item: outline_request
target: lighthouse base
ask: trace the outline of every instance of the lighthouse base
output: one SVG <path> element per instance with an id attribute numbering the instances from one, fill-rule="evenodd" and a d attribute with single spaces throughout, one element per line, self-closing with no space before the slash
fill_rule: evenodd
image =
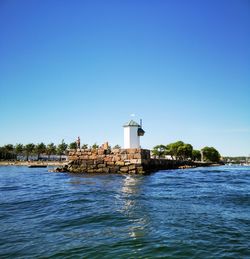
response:
<path id="1" fill-rule="evenodd" d="M 118 173 L 122 174 L 126 173 L 131 174 L 146 174 L 160 170 L 195 167 L 202 166 L 209 166 L 213 164 L 207 163 L 188 161 L 184 161 L 163 159 L 151 158 L 150 155 L 150 150 L 142 149 L 121 149 L 105 150 L 100 148 L 98 149 L 86 149 L 70 150 L 68 157 L 69 163 L 63 168 L 58 169 L 58 171 L 66 171 L 72 173 Z"/>

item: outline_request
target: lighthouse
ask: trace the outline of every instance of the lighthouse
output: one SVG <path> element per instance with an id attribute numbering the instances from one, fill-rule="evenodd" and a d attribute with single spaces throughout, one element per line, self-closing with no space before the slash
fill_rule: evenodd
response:
<path id="1" fill-rule="evenodd" d="M 130 120 L 129 122 L 123 125 L 124 131 L 124 147 L 125 149 L 136 148 L 140 148 L 140 137 L 144 135 L 145 131 L 142 128 L 142 122 L 140 126 L 136 121 Z"/>

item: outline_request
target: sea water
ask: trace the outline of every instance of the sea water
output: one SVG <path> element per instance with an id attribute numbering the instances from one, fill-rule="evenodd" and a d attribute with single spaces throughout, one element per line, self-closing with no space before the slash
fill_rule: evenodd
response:
<path id="1" fill-rule="evenodd" d="M 250 258 L 250 167 L 217 167 L 161 171 L 145 176 L 138 175 L 92 174 L 82 174 L 52 173 L 46 168 L 33 168 L 8 166 L 0 168 L 0 258 L 7 258 L 181 258 Z"/>

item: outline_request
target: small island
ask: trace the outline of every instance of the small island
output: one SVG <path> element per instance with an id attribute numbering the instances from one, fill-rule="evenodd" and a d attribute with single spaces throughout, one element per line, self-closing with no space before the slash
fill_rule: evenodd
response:
<path id="1" fill-rule="evenodd" d="M 139 124 L 131 119 L 129 122 L 123 125 L 124 131 L 124 149 L 117 145 L 111 148 L 107 142 L 100 146 L 96 144 L 89 146 L 86 144 L 80 145 L 80 137 L 74 142 L 67 144 L 63 140 L 57 147 L 52 143 L 46 145 L 42 143 L 35 145 L 32 143 L 26 145 L 18 144 L 15 147 L 10 144 L 0 148 L 0 153 L 1 165 L 25 165 L 31 167 L 36 167 L 57 166 L 51 171 L 59 172 L 82 173 L 118 173 L 141 174 L 146 174 L 160 170 L 175 169 L 182 169 L 203 166 L 219 165 L 224 164 L 219 153 L 214 147 L 205 147 L 201 150 L 194 150 L 192 145 L 181 141 L 174 142 L 167 145 L 160 144 L 155 146 L 152 150 L 141 148 L 140 139 L 145 133 L 142 127 L 142 120 Z"/>

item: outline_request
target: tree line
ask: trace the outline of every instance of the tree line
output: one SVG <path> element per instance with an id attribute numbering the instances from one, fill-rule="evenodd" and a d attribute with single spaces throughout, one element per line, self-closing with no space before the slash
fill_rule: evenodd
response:
<path id="1" fill-rule="evenodd" d="M 42 142 L 37 144 L 31 143 L 25 145 L 20 143 L 15 145 L 11 144 L 3 145 L 5 146 L 0 147 L 0 159 L 3 160 L 17 159 L 17 156 L 24 156 L 27 161 L 28 161 L 31 155 L 35 155 L 37 156 L 37 160 L 40 160 L 42 154 L 43 156 L 44 154 L 48 156 L 49 161 L 52 155 L 57 155 L 59 156 L 59 160 L 61 160 L 62 155 L 66 155 L 67 153 L 67 149 L 77 149 L 77 144 L 78 143 L 74 142 L 67 144 L 63 139 L 60 144 L 56 145 L 53 143 L 45 144 Z M 89 146 L 88 144 L 84 144 L 80 147 L 83 149 L 91 148 L 95 149 L 100 147 L 96 143 L 94 144 Z M 118 145 L 116 145 L 112 148 L 122 148 Z"/>
<path id="2" fill-rule="evenodd" d="M 152 151 L 152 154 L 160 158 L 165 158 L 168 156 L 172 158 L 170 159 L 181 160 L 187 160 L 200 161 L 202 160 L 206 162 L 219 162 L 221 157 L 218 151 L 213 147 L 205 147 L 200 150 L 195 150 L 191 144 L 185 143 L 182 141 L 176 141 L 178 142 L 171 143 L 167 145 L 165 145 L 161 144 L 154 147 Z"/>
<path id="3" fill-rule="evenodd" d="M 15 145 L 15 146 L 11 144 L 8 144 L 2 147 L 0 147 L 0 159 L 16 159 L 18 155 L 19 156 L 23 156 L 26 157 L 27 162 L 28 161 L 30 156 L 33 155 L 37 155 L 37 159 L 39 160 L 41 155 L 45 153 L 48 157 L 48 160 L 50 160 L 50 156 L 53 155 L 58 155 L 61 161 L 61 156 L 65 154 L 68 144 L 66 144 L 63 139 L 60 144 L 56 145 L 53 143 L 45 144 L 42 142 L 37 144 L 31 143 L 29 143 L 25 145 L 20 143 Z"/>
<path id="4" fill-rule="evenodd" d="M 73 142 L 68 144 L 62 140 L 60 144 L 56 145 L 53 143 L 45 144 L 42 142 L 37 144 L 31 143 L 25 145 L 20 143 L 15 145 L 8 144 L 0 148 L 0 159 L 5 160 L 11 159 L 15 159 L 19 156 L 24 156 L 28 162 L 30 155 L 36 155 L 39 161 L 41 154 L 46 154 L 49 160 L 52 155 L 58 155 L 60 161 L 62 156 L 67 154 L 67 149 L 77 149 L 77 143 Z M 187 160 L 211 162 L 219 162 L 221 157 L 218 151 L 213 147 L 205 147 L 200 150 L 195 150 L 191 144 L 185 143 L 182 141 L 176 141 L 178 142 L 171 143 L 167 145 L 163 145 L 163 144 L 155 146 L 152 151 L 153 156 L 160 158 L 165 158 L 169 155 L 172 159 L 181 160 Z M 91 148 L 95 149 L 99 147 L 96 143 L 92 145 L 84 144 L 80 147 L 83 149 Z M 115 145 L 113 148 L 121 148 L 119 145 Z"/>

